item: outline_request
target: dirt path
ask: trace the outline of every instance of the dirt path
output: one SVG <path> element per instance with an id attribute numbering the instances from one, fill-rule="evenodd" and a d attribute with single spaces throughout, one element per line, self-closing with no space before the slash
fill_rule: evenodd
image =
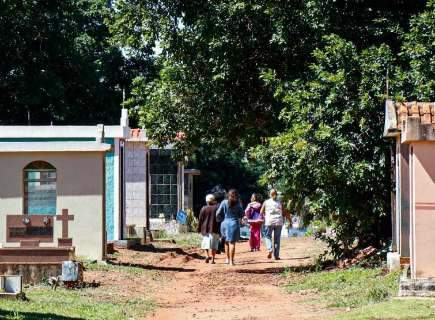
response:
<path id="1" fill-rule="evenodd" d="M 186 256 L 182 259 L 171 255 L 162 258 L 156 267 L 169 268 L 180 268 L 178 272 L 171 273 L 171 280 L 158 290 L 154 290 L 153 298 L 157 305 L 156 311 L 147 319 L 169 320 L 200 319 L 228 320 L 233 319 L 244 319 L 248 320 L 267 319 L 323 319 L 331 316 L 334 312 L 320 306 L 306 303 L 301 295 L 285 293 L 283 286 L 285 280 L 282 275 L 282 271 L 287 267 L 294 267 L 307 265 L 313 262 L 313 256 L 318 253 L 319 247 L 314 240 L 307 238 L 283 239 L 281 261 L 267 260 L 265 251 L 250 253 L 247 242 L 239 244 L 236 250 L 236 267 L 230 267 L 224 264 L 224 256 L 219 254 L 215 265 L 207 264 L 202 260 Z"/>

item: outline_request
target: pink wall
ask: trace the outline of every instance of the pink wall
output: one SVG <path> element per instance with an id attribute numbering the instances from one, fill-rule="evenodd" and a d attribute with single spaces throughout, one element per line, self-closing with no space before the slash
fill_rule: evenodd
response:
<path id="1" fill-rule="evenodd" d="M 435 143 L 413 143 L 410 148 L 411 158 L 410 168 L 411 172 L 411 244 L 411 263 L 412 261 L 411 271 L 413 277 L 435 277 Z"/>

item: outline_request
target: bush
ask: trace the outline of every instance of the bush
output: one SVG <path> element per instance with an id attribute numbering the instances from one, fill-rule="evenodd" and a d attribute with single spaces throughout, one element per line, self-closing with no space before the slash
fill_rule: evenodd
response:
<path id="1" fill-rule="evenodd" d="M 186 210 L 187 218 L 187 223 L 186 221 L 187 227 L 187 231 L 190 232 L 196 232 L 198 225 L 198 221 L 194 215 L 193 210 L 189 209 Z"/>

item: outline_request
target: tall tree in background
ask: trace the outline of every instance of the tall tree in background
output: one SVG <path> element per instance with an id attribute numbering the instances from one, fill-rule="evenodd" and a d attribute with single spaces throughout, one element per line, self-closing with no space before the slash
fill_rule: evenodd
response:
<path id="1" fill-rule="evenodd" d="M 140 117 L 152 138 L 162 143 L 173 142 L 185 153 L 190 153 L 201 144 L 220 148 L 257 144 L 261 137 L 277 131 L 279 124 L 275 122 L 280 109 L 273 96 L 273 91 L 265 85 L 260 76 L 265 67 L 279 70 L 280 74 L 297 74 L 302 71 L 306 57 L 313 48 L 312 38 L 316 35 L 305 17 L 303 1 L 282 2 L 278 5 L 262 1 L 118 1 L 117 14 L 112 30 L 123 46 L 137 48 L 157 41 L 162 52 L 159 58 L 161 69 L 159 78 L 150 83 L 140 78 L 135 80 L 132 103 L 140 106 Z M 180 141 L 176 136 L 181 130 L 188 138 Z"/>
<path id="2" fill-rule="evenodd" d="M 383 139 L 384 105 L 387 98 L 386 85 L 386 74 L 390 74 L 390 88 L 389 97 L 398 100 L 434 101 L 435 97 L 434 75 L 435 65 L 435 2 L 428 2 L 426 11 L 411 18 L 407 27 L 397 30 L 397 38 L 401 44 L 396 48 L 396 42 L 373 44 L 366 48 L 361 48 L 353 42 L 336 35 L 325 36 L 323 44 L 313 52 L 314 60 L 304 78 L 291 82 L 279 81 L 271 72 L 264 77 L 276 88 L 276 93 L 286 107 L 282 111 L 280 117 L 286 124 L 286 130 L 268 141 L 267 145 L 256 148 L 256 157 L 264 164 L 271 164 L 263 176 L 264 181 L 278 184 L 292 201 L 293 210 L 305 213 L 306 221 L 315 218 L 325 220 L 333 229 L 333 233 L 321 236 L 328 242 L 337 258 L 348 255 L 354 250 L 370 245 L 382 246 L 390 233 L 389 208 L 389 193 L 391 189 L 389 166 L 390 144 Z"/>
<path id="3" fill-rule="evenodd" d="M 337 257 L 347 254 L 353 249 L 370 244 L 381 245 L 388 233 L 384 227 L 388 213 L 389 189 L 388 144 L 382 139 L 383 107 L 387 69 L 391 76 L 391 91 L 402 98 L 430 97 L 433 89 L 433 7 L 430 1 L 425 13 L 412 17 L 425 9 L 425 1 L 321 0 L 295 1 L 242 0 L 224 1 L 172 1 L 168 0 L 134 1 L 120 0 L 111 29 L 122 45 L 140 50 L 141 46 L 159 45 L 162 51 L 158 63 L 161 69 L 158 79 L 150 83 L 139 77 L 135 80 L 131 104 L 135 106 L 151 137 L 161 143 L 173 142 L 181 154 L 190 154 L 200 146 L 218 149 L 230 147 L 245 150 L 256 145 L 251 158 L 267 169 L 262 179 L 264 183 L 278 185 L 296 210 L 304 211 L 308 220 L 316 217 L 326 220 L 334 229 L 332 236 L 326 238 Z M 413 73 L 413 81 L 406 77 L 406 73 Z"/>
<path id="4" fill-rule="evenodd" d="M 139 65 L 134 59 L 128 61 L 124 58 L 119 48 L 111 44 L 108 29 L 104 20 L 109 17 L 110 9 L 105 0 L 45 1 L 41 0 L 33 1 L 27 0 L 19 1 L 8 0 L 0 2 L 0 41 L 2 45 L 0 52 L 0 105 L 1 109 L 0 124 L 27 124 L 29 115 L 33 124 L 65 123 L 71 124 L 103 122 L 109 124 L 118 122 L 120 105 L 122 101 L 122 88 L 129 88 L 131 81 L 130 73 L 148 75 L 149 65 L 141 60 Z"/>
<path id="5" fill-rule="evenodd" d="M 190 153 L 198 146 L 207 144 L 214 147 L 234 146 L 244 148 L 260 143 L 261 138 L 278 133 L 282 128 L 278 117 L 282 107 L 281 102 L 275 99 L 273 90 L 263 82 L 262 75 L 266 70 L 274 70 L 277 78 L 288 81 L 303 77 L 308 65 L 313 61 L 311 52 L 319 46 L 324 35 L 334 33 L 352 41 L 359 48 L 388 41 L 395 48 L 399 46 L 398 31 L 408 23 L 409 16 L 422 8 L 422 2 L 390 1 L 345 1 L 323 0 L 269 1 L 265 0 L 247 1 L 236 0 L 228 1 L 202 0 L 182 1 L 160 0 L 135 1 L 119 0 L 116 4 L 116 13 L 111 28 L 116 40 L 124 47 L 140 51 L 156 45 L 162 50 L 158 63 L 161 68 L 159 77 L 151 83 L 139 77 L 134 84 L 132 106 L 138 106 L 139 115 L 152 138 L 161 143 L 173 142 L 184 153 Z M 180 139 L 179 132 L 183 132 L 186 139 Z"/>
<path id="6" fill-rule="evenodd" d="M 383 125 L 383 104 L 385 100 L 385 75 L 388 68 L 393 62 L 393 54 L 387 45 L 374 46 L 359 52 L 354 44 L 335 35 L 325 37 L 324 45 L 315 50 L 313 54 L 315 61 L 309 66 L 310 71 L 304 81 L 298 80 L 291 83 L 279 83 L 277 89 L 285 106 L 281 113 L 281 118 L 286 124 L 286 131 L 275 137 L 270 139 L 267 145 L 256 148 L 256 156 L 263 163 L 270 164 L 263 177 L 266 181 L 275 183 L 292 202 L 293 212 L 304 212 L 306 222 L 315 218 L 324 220 L 333 227 L 334 233 L 325 238 L 337 256 L 349 254 L 351 249 L 373 245 L 382 245 L 382 241 L 389 233 L 387 216 L 388 212 L 390 185 L 388 172 L 389 144 L 382 139 Z"/>

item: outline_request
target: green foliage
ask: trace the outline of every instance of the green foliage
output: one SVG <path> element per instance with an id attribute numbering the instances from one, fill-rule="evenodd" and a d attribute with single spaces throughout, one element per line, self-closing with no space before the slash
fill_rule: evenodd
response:
<path id="1" fill-rule="evenodd" d="M 389 233 L 389 195 L 391 190 L 389 166 L 390 144 L 382 139 L 383 107 L 387 92 L 386 77 L 389 73 L 389 95 L 399 99 L 434 99 L 434 1 L 429 1 L 425 10 L 424 2 L 358 1 L 241 1 L 153 1 L 120 1 L 111 27 L 115 40 L 131 51 L 145 52 L 156 45 L 162 50 L 156 61 L 160 69 L 159 75 L 152 83 L 140 76 L 134 81 L 132 98 L 128 101 L 149 131 L 150 137 L 160 144 L 173 143 L 180 158 L 211 149 L 218 155 L 236 149 L 242 154 L 240 163 L 250 163 L 239 170 L 227 170 L 241 176 L 245 172 L 265 171 L 259 180 L 263 186 L 276 185 L 292 202 L 292 209 L 304 215 L 306 222 L 315 218 L 326 222 L 333 227 L 333 233 L 323 236 L 337 258 L 352 254 L 353 250 L 369 245 L 382 246 Z M 245 170 L 256 166 L 258 171 Z M 229 155 L 219 159 L 228 161 Z"/>
<path id="2" fill-rule="evenodd" d="M 381 247 L 389 234 L 389 194 L 391 190 L 389 160 L 391 152 L 389 142 L 383 139 L 384 103 L 387 96 L 386 77 L 389 73 L 389 95 L 397 99 L 434 99 L 434 68 L 435 18 L 434 4 L 430 1 L 426 11 L 411 18 L 409 31 L 397 31 L 403 41 L 401 48 L 395 48 L 395 40 L 387 44 L 372 45 L 364 48 L 335 34 L 324 36 L 323 44 L 313 51 L 313 61 L 304 77 L 290 82 L 277 79 L 273 71 L 263 75 L 266 82 L 275 87 L 276 95 L 285 106 L 279 115 L 287 128 L 277 136 L 269 139 L 267 144 L 254 148 L 254 157 L 264 165 L 270 164 L 261 180 L 278 185 L 292 201 L 293 210 L 304 213 L 305 220 L 321 219 L 333 228 L 333 233 L 317 235 L 327 242 L 335 257 L 339 258 L 352 254 L 353 250 L 372 245 Z"/>
<path id="3" fill-rule="evenodd" d="M 408 298 L 406 299 L 396 299 L 380 303 L 367 305 L 349 312 L 343 313 L 333 318 L 339 320 L 346 320 L 350 319 L 357 320 L 372 320 L 376 319 L 401 320 L 417 319 L 421 320 L 426 319 L 435 319 L 435 302 L 431 299 L 416 299 Z"/>
<path id="4" fill-rule="evenodd" d="M 311 221 L 307 229 L 306 235 L 309 236 L 315 236 L 326 232 L 327 225 L 324 221 L 320 220 L 315 220 Z"/>
<path id="5" fill-rule="evenodd" d="M 191 157 L 191 162 L 192 166 L 200 170 L 201 174 L 198 178 L 198 189 L 201 190 L 201 195 L 199 200 L 200 208 L 195 208 L 197 213 L 204 203 L 204 195 L 214 187 L 219 185 L 228 190 L 235 188 L 239 190 L 243 203 L 246 204 L 250 202 L 250 197 L 254 192 L 266 195 L 266 191 L 264 186 L 259 185 L 258 181 L 262 171 L 262 167 L 258 164 L 249 161 L 243 152 L 240 152 L 208 148 L 201 147 Z"/>
<path id="6" fill-rule="evenodd" d="M 168 234 L 167 234 L 166 230 L 155 230 L 153 233 L 153 237 L 156 239 L 166 239 L 168 238 Z"/>
<path id="7" fill-rule="evenodd" d="M 154 46 L 157 39 L 162 52 L 158 61 L 161 69 L 158 79 L 150 83 L 140 77 L 135 81 L 131 106 L 140 106 L 139 113 L 143 124 L 149 129 L 150 136 L 161 144 L 173 142 L 181 154 L 190 154 L 201 145 L 217 147 L 242 147 L 246 144 L 259 143 L 260 137 L 268 135 L 276 130 L 276 121 L 280 108 L 273 97 L 273 93 L 259 78 L 263 69 L 272 68 L 284 75 L 286 70 L 302 71 L 306 56 L 301 53 L 313 50 L 312 41 L 294 41 L 296 37 L 313 38 L 314 32 L 304 15 L 304 1 L 276 4 L 260 1 L 196 1 L 156 1 L 120 1 L 117 17 L 112 27 L 116 39 L 133 50 L 139 50 L 145 46 Z M 183 132 L 187 135 L 185 140 L 177 139 L 178 132 Z"/>
<path id="8" fill-rule="evenodd" d="M 187 222 L 186 220 L 187 230 L 189 232 L 196 232 L 198 225 L 198 221 L 194 214 L 193 210 L 192 209 L 188 209 L 186 210 L 187 216 Z"/>
<path id="9" fill-rule="evenodd" d="M 176 235 L 173 237 L 177 245 L 177 246 L 188 247 L 195 247 L 197 248 L 201 246 L 202 236 L 196 232 L 196 229 L 195 232 L 179 233 L 181 234 Z"/>
<path id="10" fill-rule="evenodd" d="M 324 37 L 324 45 L 313 52 L 315 60 L 309 67 L 310 71 L 304 83 L 299 80 L 289 83 L 280 83 L 277 88 L 286 107 L 281 111 L 281 117 L 287 128 L 283 134 L 270 139 L 268 144 L 255 149 L 255 157 L 263 163 L 270 164 L 264 178 L 278 185 L 292 201 L 293 211 L 304 212 L 305 221 L 316 217 L 325 221 L 334 228 L 334 234 L 323 237 L 330 245 L 336 255 L 347 254 L 356 244 L 364 246 L 379 239 L 383 231 L 380 227 L 385 215 L 390 187 L 385 171 L 385 159 L 388 158 L 389 146 L 382 138 L 383 108 L 386 70 L 393 61 L 391 50 L 385 45 L 369 48 L 359 52 L 353 44 L 335 35 Z"/>
<path id="11" fill-rule="evenodd" d="M 279 79 L 292 80 L 302 77 L 313 58 L 310 53 L 318 47 L 324 35 L 335 33 L 353 41 L 357 47 L 367 47 L 387 41 L 396 46 L 399 32 L 406 25 L 411 14 L 421 9 L 421 3 L 393 4 L 389 1 L 327 1 L 321 0 L 299 1 L 270 1 L 258 0 L 206 1 L 202 0 L 184 1 L 161 0 L 143 1 L 122 1 L 117 2 L 114 18 L 110 26 L 114 39 L 128 51 L 145 53 L 157 46 L 161 52 L 157 60 L 160 70 L 159 77 L 151 82 L 140 76 L 135 80 L 133 94 L 128 103 L 139 115 L 151 138 L 162 145 L 172 141 L 181 155 L 191 154 L 196 148 L 206 145 L 216 148 L 238 148 L 243 149 L 262 142 L 262 138 L 281 131 L 282 125 L 278 118 L 282 107 L 281 100 L 275 99 L 273 88 L 265 84 L 266 75 L 271 72 Z"/>
<path id="12" fill-rule="evenodd" d="M 150 311 L 154 308 L 154 303 L 147 299 L 132 299 L 115 303 L 109 301 L 114 298 L 108 293 L 104 294 L 100 288 L 92 289 L 74 290 L 58 289 L 54 291 L 49 288 L 35 287 L 27 290 L 26 294 L 30 301 L 26 302 L 2 299 L 0 302 L 0 318 L 5 319 L 59 319 L 59 320 L 72 318 L 83 319 L 98 319 L 123 320 L 145 316 Z M 99 297 L 94 293 L 99 291 Z"/>
<path id="13" fill-rule="evenodd" d="M 90 123 L 103 122 L 107 124 L 118 123 L 122 98 L 122 88 L 129 88 L 133 72 L 145 71 L 149 69 L 146 59 L 125 59 L 120 49 L 112 44 L 108 28 L 104 22 L 112 14 L 107 1 L 103 0 L 41 1 L 18 1 L 8 0 L 0 2 L 0 41 L 2 45 L 0 52 L 0 103 L 1 109 L 0 124 L 26 124 L 29 112 L 32 124 L 69 123 Z M 139 68 L 138 61 L 143 65 Z"/>
<path id="14" fill-rule="evenodd" d="M 323 271 L 304 274 L 287 274 L 292 278 L 287 288 L 289 292 L 309 292 L 315 294 L 320 301 L 327 303 L 329 307 L 349 307 L 353 308 L 381 302 L 391 298 L 397 294 L 399 275 L 398 273 L 383 274 L 381 269 L 374 269 L 352 268 L 351 269 L 331 271 L 329 272 Z"/>
<path id="15" fill-rule="evenodd" d="M 403 95 L 409 99 L 416 99 L 420 101 L 435 101 L 435 1 L 428 1 L 427 10 L 419 15 L 413 17 L 410 21 L 410 31 L 404 35 L 404 42 L 401 53 L 402 58 L 406 61 L 407 65 L 399 76 L 406 78 L 405 82 L 407 93 L 404 89 Z"/>

